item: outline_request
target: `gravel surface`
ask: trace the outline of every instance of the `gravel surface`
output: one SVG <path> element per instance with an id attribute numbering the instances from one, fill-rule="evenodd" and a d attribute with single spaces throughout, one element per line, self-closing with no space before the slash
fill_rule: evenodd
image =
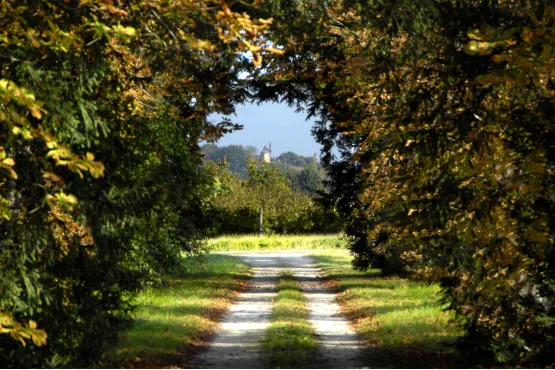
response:
<path id="1" fill-rule="evenodd" d="M 313 368 L 363 368 L 363 346 L 359 337 L 350 327 L 347 320 L 341 317 L 339 307 L 335 301 L 335 294 L 323 285 L 319 276 L 321 271 L 315 267 L 309 251 L 283 252 L 232 252 L 220 253 L 238 256 L 253 268 L 254 274 L 251 288 L 240 295 L 237 301 L 223 318 L 220 326 L 207 350 L 199 354 L 191 366 L 199 368 L 269 368 L 270 366 L 259 345 L 269 324 L 269 317 L 272 306 L 272 300 L 276 295 L 275 287 L 281 270 L 289 270 L 298 279 L 309 302 L 310 318 L 320 346 L 320 351 L 313 364 Z"/>

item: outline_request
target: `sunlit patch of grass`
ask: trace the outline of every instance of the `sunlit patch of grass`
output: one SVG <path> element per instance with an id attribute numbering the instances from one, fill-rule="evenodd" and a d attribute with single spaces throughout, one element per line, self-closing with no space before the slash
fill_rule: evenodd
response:
<path id="1" fill-rule="evenodd" d="M 260 237 L 252 234 L 250 235 L 234 235 L 222 236 L 208 240 L 208 249 L 211 251 L 240 251 L 263 250 L 313 250 L 346 249 L 348 244 L 347 240 L 341 234 L 319 235 L 272 235 Z"/>
<path id="2" fill-rule="evenodd" d="M 301 368 L 309 366 L 318 346 L 313 330 L 308 318 L 307 300 L 301 292 L 300 284 L 295 280 L 289 271 L 281 272 L 278 287 L 278 295 L 274 303 L 270 319 L 271 323 L 268 329 L 262 345 L 270 359 L 273 368 Z"/>
<path id="3" fill-rule="evenodd" d="M 439 295 L 439 288 L 437 284 L 429 284 L 396 277 L 382 277 L 378 269 L 364 272 L 355 271 L 351 265 L 351 258 L 346 251 L 317 253 L 315 257 L 319 265 L 324 269 L 326 278 L 332 282 L 339 292 L 338 299 L 345 314 L 351 318 L 358 333 L 371 342 L 386 348 L 396 349 L 401 348 L 417 348 L 424 351 L 437 351 L 444 347 L 443 344 L 452 343 L 462 334 L 460 329 L 454 324 L 452 315 L 444 311 L 442 305 L 438 303 Z"/>
<path id="4" fill-rule="evenodd" d="M 184 261 L 183 273 L 167 278 L 167 286 L 146 289 L 137 298 L 138 308 L 133 326 L 124 334 L 117 348 L 111 356 L 126 367 L 139 366 L 165 366 L 178 359 L 180 365 L 191 346 L 209 338 L 217 325 L 218 319 L 227 309 L 250 276 L 250 268 L 239 260 L 229 256 L 209 255 L 201 258 L 189 258 Z"/>

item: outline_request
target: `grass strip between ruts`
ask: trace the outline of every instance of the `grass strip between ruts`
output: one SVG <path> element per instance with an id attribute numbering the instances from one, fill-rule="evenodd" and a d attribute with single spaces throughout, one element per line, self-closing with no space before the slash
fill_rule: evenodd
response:
<path id="1" fill-rule="evenodd" d="M 218 324 L 218 320 L 231 304 L 240 290 L 242 290 L 250 277 L 250 267 L 234 257 L 221 255 L 207 255 L 200 258 L 184 258 L 183 272 L 165 277 L 165 286 L 147 288 L 137 296 L 138 307 L 133 325 L 122 337 L 119 344 L 109 356 L 113 358 L 114 366 L 135 367 L 155 367 L 180 366 L 200 348 L 204 346 Z"/>
<path id="2" fill-rule="evenodd" d="M 308 319 L 309 312 L 307 306 L 308 301 L 301 291 L 300 285 L 289 271 L 283 271 L 280 275 L 280 279 L 277 287 L 278 293 L 273 306 L 269 326 L 262 344 L 266 356 L 270 358 L 272 368 L 303 368 L 310 366 L 316 353 L 318 346 L 311 323 Z"/>

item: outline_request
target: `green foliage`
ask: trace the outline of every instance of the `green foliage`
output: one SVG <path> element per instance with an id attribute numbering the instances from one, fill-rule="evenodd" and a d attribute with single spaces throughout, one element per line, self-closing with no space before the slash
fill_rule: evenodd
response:
<path id="1" fill-rule="evenodd" d="M 267 232 L 290 233 L 325 232 L 338 232 L 340 228 L 338 217 L 334 210 L 316 202 L 303 192 L 294 190 L 279 168 L 272 164 L 260 163 L 253 159 L 249 159 L 248 178 L 242 179 L 235 176 L 228 170 L 225 162 L 216 163 L 210 162 L 205 163 L 207 170 L 216 180 L 213 191 L 210 214 L 213 234 L 233 234 L 252 233 L 258 231 L 259 215 L 259 207 L 263 208 L 264 217 L 263 230 Z"/>
<path id="2" fill-rule="evenodd" d="M 309 164 L 313 162 L 313 158 L 311 157 L 303 156 L 290 151 L 281 154 L 275 158 L 275 160 L 281 163 L 285 163 L 291 165 L 303 168 L 307 166 Z"/>
<path id="3" fill-rule="evenodd" d="M 236 175 L 243 178 L 247 177 L 247 159 L 250 157 L 254 158 L 258 156 L 258 149 L 252 146 L 234 145 L 230 145 L 219 147 L 214 144 L 205 144 L 202 148 L 205 155 L 205 160 L 209 161 L 218 162 L 224 160 L 228 163 L 228 167 L 231 172 Z"/>
<path id="4" fill-rule="evenodd" d="M 309 312 L 307 308 L 308 301 L 301 291 L 300 285 L 294 278 L 290 271 L 282 271 L 277 286 L 278 295 L 273 304 L 269 327 L 263 340 L 262 345 L 269 357 L 273 368 L 303 368 L 309 366 L 316 353 L 318 346 L 313 329 L 308 319 Z"/>
<path id="5" fill-rule="evenodd" d="M 295 191 L 301 191 L 300 178 L 300 170 L 295 168 L 291 166 L 286 163 L 279 162 L 279 163 L 273 165 L 277 165 L 280 170 L 280 173 L 285 177 L 291 188 Z"/>
<path id="6" fill-rule="evenodd" d="M 309 194 L 315 194 L 317 190 L 321 190 L 322 186 L 323 176 L 322 172 L 318 168 L 316 161 L 306 165 L 300 173 L 299 176 L 299 184 L 301 189 Z"/>
<path id="7" fill-rule="evenodd" d="M 259 39 L 272 21 L 245 18 L 245 6 L 233 7 L 226 0 L 208 8 L 203 2 L 184 7 L 172 2 L 112 1 L 29 1 L 24 4 L 11 0 L 0 0 L 0 222 L 0 304 L 1 309 L 0 356 L 5 367 L 97 367 L 104 349 L 112 344 L 130 316 L 133 305 L 130 297 L 143 283 L 174 266 L 182 252 L 199 253 L 206 223 L 203 216 L 211 181 L 203 171 L 199 140 L 214 140 L 236 126 L 228 122 L 211 125 L 205 118 L 212 113 L 232 113 L 234 103 L 243 99 L 245 94 L 233 93 L 241 71 L 252 67 L 235 52 L 249 52 L 259 65 L 263 53 L 273 52 L 260 47 Z"/>
<path id="8" fill-rule="evenodd" d="M 487 352 L 500 363 L 523 366 L 553 366 L 553 356 L 548 353 L 554 345 L 555 276 L 553 270 L 554 190 L 553 73 L 555 12 L 547 0 L 484 2 L 440 0 L 423 2 L 354 1 L 329 3 L 317 11 L 306 3 L 274 2 L 266 8 L 278 16 L 276 36 L 290 41 L 288 55 L 269 64 L 264 79 L 271 89 L 258 82 L 252 83 L 260 100 L 279 99 L 292 103 L 311 99 L 309 114 L 321 116 L 314 132 L 324 148 L 323 162 L 331 178 L 330 199 L 346 221 L 345 231 L 352 236 L 355 261 L 360 268 L 381 267 L 391 271 L 408 270 L 417 276 L 442 282 L 445 302 L 465 323 L 469 348 Z"/>

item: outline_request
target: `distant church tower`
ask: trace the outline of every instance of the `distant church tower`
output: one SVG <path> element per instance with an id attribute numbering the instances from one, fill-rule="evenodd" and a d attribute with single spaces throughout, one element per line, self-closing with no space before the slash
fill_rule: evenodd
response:
<path id="1" fill-rule="evenodd" d="M 264 162 L 269 163 L 270 163 L 271 159 L 271 143 L 269 143 L 269 147 L 265 145 L 261 153 L 262 159 Z"/>

